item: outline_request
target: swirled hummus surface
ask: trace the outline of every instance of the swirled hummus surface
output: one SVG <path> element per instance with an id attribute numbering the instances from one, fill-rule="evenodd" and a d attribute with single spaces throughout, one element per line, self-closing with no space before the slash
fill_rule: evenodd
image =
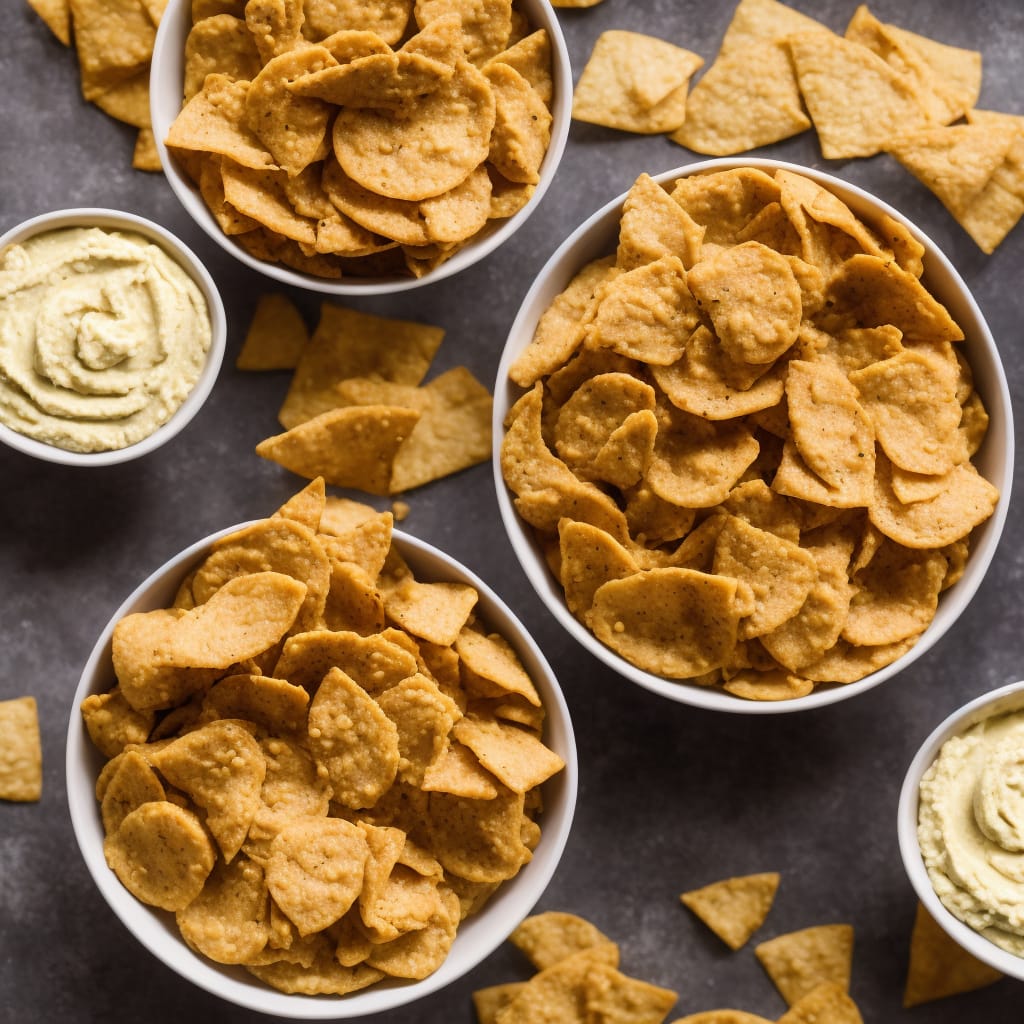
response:
<path id="1" fill-rule="evenodd" d="M 210 315 L 203 294 L 185 271 L 159 247 L 141 235 L 91 228 L 67 228 L 45 233 L 8 247 L 0 255 L 0 421 L 21 434 L 70 451 L 91 452 L 123 448 L 144 439 L 172 416 L 198 381 L 211 341 Z"/>
<path id="2" fill-rule="evenodd" d="M 941 901 L 953 914 L 994 943 L 1017 956 L 1024 956 L 1024 710 L 987 718 L 944 744 L 936 760 L 921 779 L 918 832 L 922 854 L 933 886 Z"/>

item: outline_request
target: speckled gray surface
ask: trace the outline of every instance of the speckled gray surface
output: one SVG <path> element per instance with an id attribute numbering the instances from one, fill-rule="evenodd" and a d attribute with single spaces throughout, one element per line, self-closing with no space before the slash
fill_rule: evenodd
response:
<path id="1" fill-rule="evenodd" d="M 681 993 L 674 1017 L 726 1004 L 776 1018 L 785 1006 L 748 948 L 732 954 L 678 905 L 679 892 L 727 875 L 774 869 L 784 878 L 761 938 L 827 921 L 849 921 L 856 930 L 852 991 L 868 1022 L 1020 1021 L 1024 986 L 1008 979 L 982 991 L 903 1011 L 900 1006 L 915 899 L 899 862 L 894 821 L 900 780 L 919 742 L 949 711 L 976 695 L 1021 676 L 1022 524 L 1012 510 L 996 561 L 965 615 L 944 639 L 897 679 L 856 699 L 809 713 L 757 718 L 703 712 L 664 701 L 619 679 L 580 649 L 544 611 L 513 556 L 499 521 L 490 468 L 485 465 L 412 493 L 405 529 L 444 548 L 490 581 L 534 633 L 559 676 L 574 716 L 582 779 L 575 825 L 560 868 L 539 906 L 586 914 L 623 945 L 623 969 Z M 73 837 L 65 801 L 63 750 L 73 691 L 94 639 L 118 604 L 143 577 L 187 543 L 225 525 L 265 514 L 296 487 L 297 480 L 252 454 L 253 444 L 273 431 L 285 376 L 240 374 L 232 366 L 256 293 L 267 286 L 193 227 L 163 179 L 130 170 L 131 132 L 78 99 L 75 63 L 20 0 L 5 0 L 0 54 L 0 231 L 38 212 L 76 205 L 108 205 L 150 216 L 177 232 L 202 256 L 222 288 L 231 324 L 225 368 L 205 409 L 173 443 L 139 462 L 87 472 L 34 461 L 0 449 L 0 699 L 31 692 L 40 701 L 46 787 L 40 805 L 0 805 L 0 1021 L 151 1021 L 260 1019 L 196 989 L 151 958 L 119 923 L 92 886 Z M 562 168 L 537 214 L 502 250 L 459 277 L 396 297 L 352 303 L 364 309 L 438 323 L 448 330 L 437 368 L 463 363 L 492 383 L 504 337 L 535 272 L 566 234 L 591 211 L 626 188 L 640 171 L 659 172 L 697 159 L 662 137 L 643 138 L 574 123 Z M 837 173 L 902 209 L 943 247 L 973 290 L 999 344 L 1013 392 L 1023 384 L 1024 226 L 991 257 L 984 257 L 929 193 L 887 157 L 829 164 L 809 133 L 766 151 Z M 1024 114 L 1024 6 L 1017 0 L 877 0 L 875 14 L 944 41 L 979 48 L 985 60 L 981 106 Z M 732 11 L 732 0 L 606 0 L 600 7 L 561 14 L 577 77 L 598 34 L 609 27 L 649 32 L 712 58 Z M 398 1024 L 471 1022 L 473 988 L 527 976 L 518 953 L 506 945 L 458 983 L 412 1007 L 378 1016 Z M 841 30 L 855 8 L 854 0 L 799 0 L 793 5 Z M 312 322 L 319 300 L 311 294 L 292 294 Z"/>

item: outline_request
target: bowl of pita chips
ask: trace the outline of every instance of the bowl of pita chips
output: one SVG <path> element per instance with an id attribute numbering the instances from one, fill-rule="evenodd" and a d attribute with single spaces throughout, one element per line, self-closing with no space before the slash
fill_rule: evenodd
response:
<path id="1" fill-rule="evenodd" d="M 1005 522 L 1013 464 L 1012 414 L 999 353 L 979 308 L 951 263 L 924 234 L 893 208 L 854 185 L 816 170 L 763 159 L 721 159 L 637 179 L 631 189 L 592 215 L 552 256 L 525 299 L 503 351 L 494 394 L 494 465 L 500 508 L 513 547 L 539 596 L 564 627 L 592 654 L 628 679 L 674 701 L 739 713 L 785 712 L 836 702 L 880 684 L 924 654 L 953 624 L 981 583 Z"/>
<path id="2" fill-rule="evenodd" d="M 67 741 L 68 798 L 74 830 L 89 872 L 118 918 L 149 951 L 189 981 L 229 1002 L 285 1019 L 353 1019 L 406 1004 L 453 982 L 494 950 L 530 910 L 554 873 L 571 826 L 578 778 L 572 725 L 558 684 L 537 646 L 500 598 L 474 574 L 431 545 L 392 530 L 392 515 L 349 500 L 325 498 L 322 480 L 311 483 L 271 517 L 221 531 L 190 546 L 152 573 L 115 612 L 87 661 L 76 694 Z"/>
<path id="3" fill-rule="evenodd" d="M 340 295 L 400 291 L 450 276 L 492 252 L 530 216 L 550 184 L 564 148 L 571 117 L 572 84 L 566 45 L 547 0 L 511 0 L 481 6 L 436 0 L 414 5 L 410 0 L 387 4 L 385 14 L 364 5 L 302 2 L 201 5 L 171 0 L 163 17 L 153 53 L 151 87 L 153 128 L 168 181 L 187 210 L 213 239 L 247 265 L 283 283 Z"/>

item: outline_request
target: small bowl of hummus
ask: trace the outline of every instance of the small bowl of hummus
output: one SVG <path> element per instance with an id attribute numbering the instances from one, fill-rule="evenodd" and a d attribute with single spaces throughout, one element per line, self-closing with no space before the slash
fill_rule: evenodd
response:
<path id="1" fill-rule="evenodd" d="M 133 214 L 106 209 L 82 208 L 50 212 L 27 220 L 0 236 L 0 442 L 34 457 L 68 465 L 108 465 L 140 457 L 159 447 L 183 429 L 203 404 L 217 378 L 226 342 L 226 317 L 216 285 L 198 258 L 164 227 Z"/>
<path id="2" fill-rule="evenodd" d="M 946 718 L 924 742 L 910 766 L 901 791 L 898 813 L 898 839 L 906 872 L 922 904 L 944 931 L 966 951 L 1004 974 L 1024 981 L 1024 681 L 1018 681 L 978 697 Z"/>

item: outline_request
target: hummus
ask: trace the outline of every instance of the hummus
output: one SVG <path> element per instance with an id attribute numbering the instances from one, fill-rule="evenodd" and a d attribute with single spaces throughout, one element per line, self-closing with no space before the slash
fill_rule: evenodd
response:
<path id="1" fill-rule="evenodd" d="M 1015 955 L 1024 957 L 1024 710 L 988 717 L 944 744 L 935 762 L 923 776 L 920 786 L 918 835 L 923 858 L 935 891 L 945 906 L 956 916 L 997 945 Z"/>
<path id="2" fill-rule="evenodd" d="M 211 341 L 210 315 L 202 293 L 186 272 L 157 245 L 141 235 L 90 228 L 69 228 L 51 231 L 6 248 L 0 255 L 0 422 L 26 436 L 74 452 L 92 452 L 123 448 L 144 439 L 169 419 L 186 398 L 200 376 Z"/>

